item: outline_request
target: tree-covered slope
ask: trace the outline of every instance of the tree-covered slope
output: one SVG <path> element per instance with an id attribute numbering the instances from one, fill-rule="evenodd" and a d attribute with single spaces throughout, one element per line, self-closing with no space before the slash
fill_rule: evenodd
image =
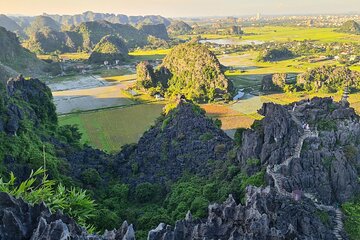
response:
<path id="1" fill-rule="evenodd" d="M 144 33 L 129 25 L 115 24 L 105 21 L 100 21 L 96 22 L 86 22 L 79 25 L 74 31 L 82 35 L 83 41 L 83 50 L 91 50 L 104 36 L 111 35 L 117 35 L 121 37 L 126 43 L 129 48 L 140 47 L 145 45 L 148 43 L 147 39 L 148 35 Z"/>
<path id="2" fill-rule="evenodd" d="M 326 65 L 315 68 L 309 70 L 304 73 L 300 74 L 297 78 L 297 84 L 306 91 L 311 91 L 335 92 L 344 90 L 345 87 L 349 87 L 350 89 L 359 90 L 360 88 L 360 73 L 356 71 L 352 71 L 346 67 L 339 67 L 330 65 Z"/>
<path id="3" fill-rule="evenodd" d="M 186 99 L 202 102 L 211 101 L 217 98 L 230 99 L 233 88 L 232 84 L 225 76 L 222 71 L 220 63 L 216 57 L 206 46 L 195 43 L 186 43 L 177 46 L 165 57 L 162 64 L 153 72 L 144 74 L 144 68 L 140 67 L 144 64 L 138 66 L 138 86 L 147 89 L 151 92 L 163 92 L 168 98 L 173 98 L 179 95 L 184 95 Z M 147 76 L 153 76 L 150 81 L 141 78 Z M 148 70 L 152 71 L 151 68 L 147 68 Z"/>
<path id="4" fill-rule="evenodd" d="M 147 34 L 164 40 L 168 40 L 169 38 L 166 27 L 164 24 L 159 24 L 155 25 L 144 25 L 140 26 L 139 30 Z"/>
<path id="5" fill-rule="evenodd" d="M 30 37 L 31 36 L 36 33 L 39 32 L 47 30 L 60 31 L 61 29 L 61 25 L 53 19 L 51 17 L 45 16 L 37 16 L 36 18 L 31 21 L 30 26 L 25 29 L 26 34 Z"/>
<path id="6" fill-rule="evenodd" d="M 228 94 L 231 92 L 232 88 L 231 82 L 226 78 L 221 69 L 220 63 L 216 57 L 206 46 L 193 43 L 187 43 L 175 47 L 165 58 L 161 66 L 170 72 L 168 83 L 167 95 L 172 95 L 183 94 L 186 98 L 201 101 L 213 100 L 217 97 L 223 96 Z"/>
<path id="7" fill-rule="evenodd" d="M 36 55 L 30 52 L 26 49 L 21 46 L 17 36 L 13 32 L 8 31 L 4 28 L 0 27 L 0 62 L 3 73 L 7 72 L 7 76 L 1 75 L 0 78 L 2 81 L 6 81 L 9 76 L 15 76 L 16 73 L 21 73 L 29 75 L 37 74 L 42 72 L 46 64 L 37 58 Z"/>
<path id="8" fill-rule="evenodd" d="M 3 14 L 0 14 L 0 27 L 2 27 L 8 30 L 9 31 L 13 32 L 18 34 L 19 36 L 24 37 L 24 33 L 23 30 L 15 21 Z"/>
<path id="9" fill-rule="evenodd" d="M 110 35 L 103 37 L 100 41 L 94 48 L 89 58 L 89 62 L 94 63 L 103 63 L 104 61 L 108 61 L 109 63 L 113 63 L 118 60 L 118 61 L 122 62 L 128 58 L 128 50 L 125 43 L 120 37 L 113 35 Z"/>
<path id="10" fill-rule="evenodd" d="M 83 45 L 83 41 L 82 37 L 79 33 L 68 31 L 60 32 L 48 29 L 46 29 L 41 31 L 37 32 L 30 36 L 29 40 L 24 43 L 24 46 L 31 51 L 37 53 L 42 53 L 63 52 L 76 52 L 82 49 Z"/>
<path id="11" fill-rule="evenodd" d="M 168 27 L 167 29 L 169 34 L 174 35 L 178 35 L 187 34 L 191 33 L 192 29 L 192 27 L 183 21 L 173 21 Z"/>

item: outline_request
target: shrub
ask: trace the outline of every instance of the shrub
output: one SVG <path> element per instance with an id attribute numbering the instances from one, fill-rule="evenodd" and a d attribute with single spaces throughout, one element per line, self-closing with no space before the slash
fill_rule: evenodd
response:
<path id="1" fill-rule="evenodd" d="M 206 142 L 204 141 L 209 141 L 210 140 L 214 138 L 212 137 L 214 137 L 212 133 L 205 133 L 200 136 L 200 140 Z"/>
<path id="2" fill-rule="evenodd" d="M 95 187 L 99 185 L 101 183 L 102 179 L 100 176 L 100 175 L 96 169 L 90 168 L 88 169 L 86 169 L 81 175 L 82 182 L 86 185 L 89 185 Z"/>
<path id="3" fill-rule="evenodd" d="M 36 171 L 32 171 L 29 178 L 17 185 L 16 182 L 16 178 L 12 172 L 10 175 L 10 180 L 5 183 L 3 178 L 0 178 L 0 191 L 5 192 L 16 198 L 21 198 L 32 204 L 37 204 L 43 202 L 54 212 L 55 211 L 60 210 L 72 217 L 82 226 L 87 226 L 91 231 L 92 227 L 88 225 L 89 219 L 94 216 L 95 210 L 95 206 L 94 201 L 90 199 L 85 190 L 80 190 L 73 188 L 68 189 L 60 184 L 56 186 L 55 181 L 49 180 L 44 170 L 41 168 Z"/>
<path id="4" fill-rule="evenodd" d="M 334 132 L 337 128 L 337 125 L 336 121 L 332 120 L 320 120 L 318 123 L 317 128 L 318 126 L 318 130 L 323 131 L 330 131 L 334 130 Z"/>
<path id="5" fill-rule="evenodd" d="M 249 159 L 246 161 L 247 165 L 252 166 L 259 166 L 261 162 L 259 161 L 261 160 L 254 158 L 250 158 L 252 159 Z"/>
<path id="6" fill-rule="evenodd" d="M 222 121 L 219 119 L 215 119 L 214 122 L 217 127 L 220 128 L 222 127 Z"/>

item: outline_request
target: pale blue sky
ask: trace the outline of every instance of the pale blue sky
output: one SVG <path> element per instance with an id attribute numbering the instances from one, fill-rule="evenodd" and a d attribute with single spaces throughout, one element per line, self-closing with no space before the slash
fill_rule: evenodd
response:
<path id="1" fill-rule="evenodd" d="M 222 16 L 251 15 L 259 12 L 263 14 L 286 14 L 339 13 L 355 12 L 360 13 L 360 0 L 245 0 L 149 0 L 0 0 L 0 13 L 11 14 L 38 15 L 45 12 L 51 14 L 57 13 L 60 14 L 70 14 L 81 13 L 88 10 L 98 12 L 121 13 L 131 15 L 135 15 L 158 14 L 169 17 L 192 16 Z"/>

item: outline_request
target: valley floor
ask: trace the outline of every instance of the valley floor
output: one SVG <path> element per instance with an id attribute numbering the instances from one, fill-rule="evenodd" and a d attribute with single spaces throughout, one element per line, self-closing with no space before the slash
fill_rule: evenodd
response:
<path id="1" fill-rule="evenodd" d="M 160 115 L 162 107 L 167 103 L 163 101 L 157 101 L 148 95 L 127 90 L 136 82 L 135 63 L 144 60 L 162 60 L 171 49 L 164 50 L 141 50 L 129 53 L 133 59 L 129 65 L 121 66 L 116 69 L 104 69 L 95 72 L 90 75 L 82 75 L 50 79 L 48 83 L 53 92 L 54 99 L 61 124 L 78 124 L 83 135 L 83 141 L 97 148 L 116 153 L 125 144 L 136 143 L 144 131 L 148 129 Z M 263 77 L 268 74 L 279 73 L 288 73 L 288 77 L 295 80 L 297 74 L 305 71 L 309 68 L 329 64 L 339 64 L 333 60 L 311 63 L 304 61 L 299 58 L 269 63 L 259 62 L 255 60 L 259 52 L 251 50 L 245 52 L 217 55 L 221 63 L 231 69 L 224 72 L 237 89 L 243 89 L 246 94 L 240 101 L 236 101 L 229 104 L 218 103 L 204 104 L 202 106 L 211 118 L 219 118 L 222 122 L 222 129 L 226 131 L 229 136 L 233 136 L 237 128 L 249 128 L 254 121 L 262 118 L 257 112 L 263 103 L 270 102 L 285 104 L 317 96 L 333 96 L 337 101 L 342 97 L 338 94 L 306 93 L 302 92 L 294 93 L 263 93 L 260 89 Z M 218 35 L 204 35 L 203 38 L 228 41 L 279 41 L 298 40 L 311 39 L 323 42 L 337 41 L 342 42 L 353 42 L 359 40 L 357 36 L 351 36 L 335 32 L 331 29 L 275 27 L 264 27 L 262 28 L 248 28 L 244 30 L 253 34 L 245 36 L 241 39 Z M 350 95 L 350 105 L 360 112 L 360 93 Z M 84 54 L 63 54 L 63 57 L 77 60 L 85 58 Z M 351 70 L 360 70 L 360 65 L 353 65 Z M 192 36 L 180 36 L 185 39 Z"/>

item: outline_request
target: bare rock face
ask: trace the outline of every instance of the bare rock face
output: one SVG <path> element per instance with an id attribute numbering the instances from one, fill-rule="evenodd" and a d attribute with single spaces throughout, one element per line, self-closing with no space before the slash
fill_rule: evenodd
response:
<path id="1" fill-rule="evenodd" d="M 331 212 L 328 213 L 332 222 L 328 225 L 322 222 L 316 214 L 317 210 L 316 206 L 310 201 L 298 202 L 293 199 L 280 195 L 268 187 L 264 189 L 252 187 L 248 187 L 247 192 L 245 205 L 237 205 L 231 195 L 223 204 L 214 204 L 209 206 L 209 213 L 208 218 L 202 221 L 193 219 L 188 217 L 184 220 L 178 221 L 174 228 L 161 224 L 149 233 L 148 240 L 154 240 L 167 239 L 171 240 L 200 239 L 250 239 L 258 240 L 267 239 L 307 239 L 311 236 L 312 239 L 337 239 L 333 232 L 333 228 L 336 226 L 335 217 Z M 340 232 L 341 236 L 346 240 L 346 233 Z"/>
<path id="2" fill-rule="evenodd" d="M 48 208 L 43 204 L 31 205 L 20 199 L 16 199 L 5 193 L 0 192 L 0 239 L 13 240 L 63 240 L 67 239 L 86 240 L 135 240 L 135 233 L 132 225 L 128 225 L 126 221 L 118 230 L 106 231 L 103 236 L 88 234 L 85 229 L 76 224 L 73 219 L 59 212 L 52 214 Z"/>
<path id="3" fill-rule="evenodd" d="M 265 117 L 258 123 L 254 129 L 246 131 L 243 136 L 243 144 L 238 155 L 238 159 L 242 165 L 246 166 L 246 160 L 252 158 L 258 158 L 264 166 L 269 166 L 284 178 L 281 183 L 287 192 L 300 191 L 308 193 L 315 199 L 326 204 L 336 204 L 345 202 L 360 192 L 359 182 L 355 179 L 359 176 L 360 150 L 360 123 L 355 111 L 346 104 L 334 102 L 331 98 L 314 98 L 314 99 L 283 106 L 271 103 L 265 104 L 259 112 Z M 269 180 L 270 185 L 275 184 L 271 176 Z"/>

